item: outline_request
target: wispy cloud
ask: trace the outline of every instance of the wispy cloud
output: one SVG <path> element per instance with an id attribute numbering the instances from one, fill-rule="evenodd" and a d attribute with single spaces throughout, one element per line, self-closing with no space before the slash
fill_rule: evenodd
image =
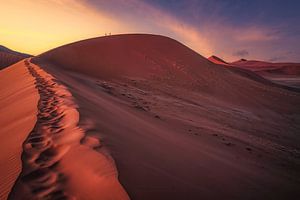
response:
<path id="1" fill-rule="evenodd" d="M 247 56 L 256 59 L 265 59 L 279 56 L 283 51 L 279 49 L 285 48 L 296 52 L 300 52 L 299 45 L 294 45 L 299 39 L 297 35 L 290 34 L 290 38 L 282 33 L 283 28 L 279 25 L 275 27 L 267 24 L 251 23 L 246 22 L 238 25 L 232 24 L 230 18 L 227 18 L 222 14 L 223 6 L 232 6 L 227 3 L 219 3 L 215 1 L 202 0 L 199 4 L 199 1 L 178 1 L 180 10 L 170 10 L 146 0 L 52 0 L 46 1 L 24 0 L 20 1 L 16 0 L 10 0 L 0 4 L 0 19 L 11 19 L 9 20 L 0 20 L 1 34 L 0 43 L 7 45 L 12 48 L 34 54 L 40 53 L 51 48 L 70 42 L 91 37 L 101 36 L 108 32 L 113 34 L 128 33 L 148 33 L 164 35 L 174 38 L 207 57 L 213 54 L 224 58 L 229 61 L 238 59 L 242 56 Z M 285 56 L 288 58 L 298 59 L 297 54 Z M 177 12 L 183 11 L 184 17 Z M 244 52 L 240 50 L 245 50 L 249 53 Z"/>
<path id="2" fill-rule="evenodd" d="M 236 37 L 236 40 L 244 42 L 265 42 L 272 41 L 276 40 L 280 38 L 279 32 L 271 29 L 268 29 L 264 27 L 253 27 L 244 29 L 241 30 L 237 30 L 235 34 L 236 34 L 235 39 Z"/>
<path id="3" fill-rule="evenodd" d="M 244 50 L 240 50 L 233 52 L 234 57 L 235 56 L 244 57 L 249 55 L 249 51 L 242 49 Z"/>

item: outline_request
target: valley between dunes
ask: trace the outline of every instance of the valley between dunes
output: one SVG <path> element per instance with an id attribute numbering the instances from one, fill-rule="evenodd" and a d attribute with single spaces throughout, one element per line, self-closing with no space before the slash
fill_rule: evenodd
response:
<path id="1" fill-rule="evenodd" d="M 81 199 L 130 199 L 135 200 L 168 199 L 293 199 L 300 195 L 299 187 L 300 181 L 300 93 L 277 86 L 251 72 L 239 71 L 213 63 L 175 40 L 162 36 L 138 34 L 99 37 L 59 47 L 32 58 L 24 60 L 0 71 L 1 111 L 0 125 L 1 167 L 0 193 L 1 199 Z"/>

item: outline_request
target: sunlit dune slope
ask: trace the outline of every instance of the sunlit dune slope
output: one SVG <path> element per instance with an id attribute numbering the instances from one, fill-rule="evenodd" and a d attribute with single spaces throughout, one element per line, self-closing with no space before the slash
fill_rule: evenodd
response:
<path id="1" fill-rule="evenodd" d="M 213 55 L 207 59 L 216 64 L 227 65 L 229 64 L 222 59 L 214 55 Z"/>
<path id="2" fill-rule="evenodd" d="M 39 98 L 38 92 L 34 84 L 35 80 L 29 73 L 25 66 L 23 61 L 20 62 L 0 71 L 0 149 L 0 199 L 6 199 L 20 172 L 22 167 L 21 162 L 22 144 L 35 125 L 37 112 L 37 105 Z"/>

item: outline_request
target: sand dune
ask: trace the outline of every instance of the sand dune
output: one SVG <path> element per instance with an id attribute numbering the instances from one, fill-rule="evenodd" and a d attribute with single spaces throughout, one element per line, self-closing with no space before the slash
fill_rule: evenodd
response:
<path id="1" fill-rule="evenodd" d="M 37 119 L 35 126 L 23 144 L 22 163 L 22 171 L 8 199 L 112 199 L 128 199 L 127 195 L 118 182 L 116 170 L 112 158 L 108 155 L 103 155 L 100 141 L 96 138 L 92 137 L 86 137 L 84 130 L 77 125 L 79 118 L 79 114 L 73 101 L 71 93 L 62 85 L 56 82 L 53 76 L 45 72 L 36 65 L 31 64 L 29 60 L 25 60 L 25 64 L 31 74 L 36 80 L 36 85 L 40 96 Z M 100 149 L 97 153 L 94 149 Z"/>
<path id="2" fill-rule="evenodd" d="M 214 55 L 211 56 L 207 59 L 216 64 L 227 65 L 229 64 L 222 59 Z"/>
<path id="3" fill-rule="evenodd" d="M 106 37 L 102 37 L 83 41 L 57 48 L 36 57 L 32 61 L 44 61 L 52 63 L 64 69 L 69 69 L 88 75 L 106 80 L 116 79 L 124 77 L 134 77 L 155 80 L 174 85 L 176 87 L 186 87 L 193 90 L 216 96 L 223 100 L 227 100 L 239 104 L 244 104 L 250 100 L 245 95 L 246 91 L 251 90 L 249 85 L 258 89 L 250 92 L 259 93 L 264 93 L 262 86 L 255 81 L 253 81 L 236 74 L 234 70 L 229 69 L 219 65 L 215 65 L 203 57 L 175 40 L 161 36 L 137 34 L 132 34 L 128 35 L 118 35 Z"/>
<path id="4" fill-rule="evenodd" d="M 268 73 L 284 75 L 296 75 L 300 76 L 300 63 L 274 63 L 261 61 L 249 60 L 241 59 L 243 60 L 235 61 L 237 62 L 232 62 L 231 65 L 239 67 L 253 71 L 261 73 L 263 72 Z"/>
<path id="5" fill-rule="evenodd" d="M 207 59 L 216 64 L 225 66 L 229 67 L 234 71 L 242 75 L 250 78 L 270 85 L 276 86 L 281 86 L 281 88 L 289 89 L 290 90 L 299 91 L 300 87 L 300 63 L 274 63 L 262 61 L 251 60 L 241 59 L 237 61 L 230 63 L 226 62 L 223 60 L 215 56 L 212 56 Z"/>
<path id="6" fill-rule="evenodd" d="M 68 88 L 78 106 L 80 117 L 78 126 L 82 128 L 88 137 L 82 143 L 98 146 L 94 137 L 99 138 L 108 155 L 114 159 L 120 182 L 131 199 L 263 199 L 287 199 L 300 195 L 298 190 L 300 162 L 299 132 L 300 94 L 247 77 L 244 71 L 238 73 L 233 69 L 212 63 L 185 46 L 169 38 L 151 35 L 119 35 L 97 38 L 83 41 L 57 48 L 34 58 L 33 62 L 53 76 Z M 68 163 L 72 162 L 72 157 L 88 153 L 80 150 L 81 146 L 60 162 L 63 169 L 70 170 L 70 186 L 74 179 L 81 180 L 75 172 L 84 171 L 80 168 L 76 170 Z M 75 184 L 70 191 L 79 191 L 73 196 L 94 195 L 95 189 L 85 193 L 79 188 L 83 186 Z M 101 172 L 103 168 L 96 162 L 82 168 L 97 167 Z M 93 186 L 84 183 L 86 191 Z"/>
<path id="7" fill-rule="evenodd" d="M 246 69 L 215 64 L 174 40 L 161 36 L 134 34 L 102 37 L 83 41 L 57 48 L 32 59 L 27 59 L 0 71 L 1 111 L 0 126 L 1 148 L 1 199 L 74 199 L 188 199 L 290 199 L 299 195 L 300 139 L 297 134 L 300 129 L 300 94 L 275 85 Z"/>
<path id="8" fill-rule="evenodd" d="M 293 88 L 297 88 L 300 89 L 300 63 L 273 63 L 261 61 L 249 60 L 242 59 L 242 60 L 237 61 L 230 64 L 231 65 L 239 68 L 244 69 L 255 72 L 257 74 L 273 82 L 279 84 Z"/>
<path id="9" fill-rule="evenodd" d="M 29 57 L 29 55 L 16 52 L 5 47 L 0 45 L 0 70 L 17 62 L 24 59 L 24 58 Z"/>
<path id="10" fill-rule="evenodd" d="M 6 199 L 10 191 L 22 168 L 21 161 L 22 145 L 27 136 L 33 128 L 36 122 L 37 106 L 39 96 L 34 84 L 35 80 L 29 73 L 29 71 L 24 66 L 24 62 L 20 60 L 20 62 L 0 71 L 0 105 L 1 103 L 0 111 L 1 115 L 0 116 L 0 160 L 0 199 Z"/>

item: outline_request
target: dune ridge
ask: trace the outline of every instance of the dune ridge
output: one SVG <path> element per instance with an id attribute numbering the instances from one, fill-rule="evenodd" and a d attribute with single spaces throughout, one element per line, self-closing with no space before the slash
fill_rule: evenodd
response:
<path id="1" fill-rule="evenodd" d="M 31 74 L 36 80 L 35 84 L 40 96 L 38 107 L 37 123 L 23 144 L 22 163 L 22 171 L 14 186 L 12 191 L 9 196 L 9 199 L 106 199 L 128 199 L 127 195 L 118 181 L 118 174 L 112 158 L 106 153 L 105 155 L 99 139 L 90 136 L 86 137 L 84 129 L 78 126 L 79 114 L 76 108 L 77 106 L 67 88 L 57 82 L 54 77 L 47 73 L 36 65 L 30 63 L 30 60 L 25 60 L 25 64 Z"/>
<path id="2" fill-rule="evenodd" d="M 214 63 L 217 64 L 225 65 L 229 65 L 227 62 L 220 58 L 214 55 L 213 55 L 209 57 L 208 56 L 208 60 L 209 60 Z"/>

